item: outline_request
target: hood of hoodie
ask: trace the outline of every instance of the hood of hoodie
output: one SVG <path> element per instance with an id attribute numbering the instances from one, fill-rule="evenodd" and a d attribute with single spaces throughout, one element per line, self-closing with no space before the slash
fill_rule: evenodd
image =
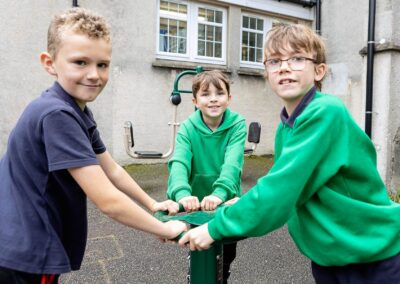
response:
<path id="1" fill-rule="evenodd" d="M 219 135 L 217 134 L 223 132 L 226 130 L 230 128 L 238 123 L 243 121 L 245 120 L 242 116 L 235 112 L 230 111 L 230 110 L 231 109 L 227 108 L 224 114 L 224 116 L 222 124 L 218 126 L 218 128 L 214 131 L 211 130 L 205 123 L 202 118 L 202 115 L 200 110 L 196 110 L 194 113 L 189 116 L 188 121 L 191 125 L 197 129 L 202 133 L 207 135 Z"/>

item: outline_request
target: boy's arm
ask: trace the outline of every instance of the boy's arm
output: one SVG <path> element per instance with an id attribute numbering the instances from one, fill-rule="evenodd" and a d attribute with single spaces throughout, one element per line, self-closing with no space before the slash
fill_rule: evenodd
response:
<path id="1" fill-rule="evenodd" d="M 335 110 L 317 109 L 315 115 L 297 125 L 286 139 L 285 145 L 280 156 L 266 176 L 260 178 L 255 186 L 251 189 L 232 206 L 222 208 L 217 213 L 214 219 L 209 222 L 208 230 L 213 239 L 220 239 L 231 236 L 259 236 L 265 234 L 282 226 L 287 222 L 295 209 L 301 206 L 335 174 L 344 163 L 346 153 L 339 154 L 338 145 L 348 142 L 340 139 L 346 139 L 341 133 L 344 122 Z M 318 168 L 326 170 L 323 175 L 318 175 Z"/>
<path id="2" fill-rule="evenodd" d="M 167 194 L 168 198 L 177 201 L 185 197 L 191 196 L 191 187 L 189 183 L 189 178 L 191 171 L 191 162 L 193 157 L 190 140 L 185 133 L 186 133 L 184 125 L 182 125 L 176 139 L 176 144 L 173 157 L 168 163 L 168 167 L 170 175 L 169 176 Z"/>
<path id="3" fill-rule="evenodd" d="M 165 201 L 160 203 L 156 201 L 147 194 L 130 176 L 121 166 L 117 164 L 111 156 L 108 151 L 104 152 L 104 153 L 96 155 L 97 158 L 100 163 L 101 167 L 107 176 L 114 186 L 144 206 L 148 209 L 153 212 L 160 210 L 168 210 L 172 214 L 178 213 L 179 205 L 171 201 Z"/>
<path id="4" fill-rule="evenodd" d="M 229 141 L 225 153 L 224 163 L 223 163 L 219 177 L 213 184 L 213 195 L 219 198 L 224 202 L 232 198 L 240 195 L 241 174 L 244 162 L 244 148 L 247 132 L 245 121 L 237 124 L 236 129 Z"/>
<path id="5" fill-rule="evenodd" d="M 77 168 L 67 169 L 71 175 L 80 186 L 91 201 L 104 213 L 110 217 L 123 224 L 164 238 L 171 239 L 177 236 L 180 232 L 184 230 L 185 225 L 180 223 L 162 223 L 152 216 L 139 206 L 132 201 L 129 197 L 117 189 L 113 185 L 99 165 L 93 165 Z"/>

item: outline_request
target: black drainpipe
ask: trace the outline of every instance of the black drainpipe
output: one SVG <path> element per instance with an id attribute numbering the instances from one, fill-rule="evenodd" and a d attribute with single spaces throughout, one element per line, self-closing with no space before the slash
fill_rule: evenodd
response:
<path id="1" fill-rule="evenodd" d="M 72 3 L 72 7 L 79 7 L 78 2 L 78 0 L 73 0 Z"/>
<path id="2" fill-rule="evenodd" d="M 320 36 L 321 34 L 321 0 L 312 0 L 308 1 L 304 0 L 278 0 L 279 2 L 284 1 L 296 4 L 302 5 L 303 7 L 307 7 L 311 8 L 315 6 L 316 6 L 316 18 L 315 22 L 316 26 L 316 31 Z"/>
<path id="3" fill-rule="evenodd" d="M 365 124 L 365 131 L 367 135 L 371 138 L 372 132 L 372 114 L 373 92 L 373 81 L 374 59 L 374 48 L 375 34 L 374 36 L 375 30 L 375 20 L 376 0 L 369 0 L 369 10 L 368 31 L 367 54 L 367 67 L 366 90 L 366 101 Z"/>

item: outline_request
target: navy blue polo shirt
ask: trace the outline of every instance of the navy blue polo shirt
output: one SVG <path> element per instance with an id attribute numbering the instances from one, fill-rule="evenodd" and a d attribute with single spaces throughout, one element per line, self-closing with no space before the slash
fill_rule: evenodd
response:
<path id="1" fill-rule="evenodd" d="M 95 156 L 106 151 L 98 131 L 92 114 L 87 107 L 82 111 L 72 97 L 65 92 L 56 81 L 53 86 L 27 106 L 10 135 L 6 153 L 0 161 L 0 266 L 31 273 L 53 273 L 57 274 L 79 269 L 82 261 L 87 239 L 87 210 L 86 195 L 66 169 L 100 164 Z"/>

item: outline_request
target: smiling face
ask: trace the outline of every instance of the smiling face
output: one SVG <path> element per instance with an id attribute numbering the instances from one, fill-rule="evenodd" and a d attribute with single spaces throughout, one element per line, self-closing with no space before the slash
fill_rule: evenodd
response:
<path id="1" fill-rule="evenodd" d="M 47 71 L 56 77 L 63 89 L 75 99 L 79 106 L 83 109 L 87 102 L 94 101 L 104 88 L 109 78 L 109 66 L 111 58 L 111 43 L 103 39 L 94 39 L 82 34 L 71 31 L 67 31 L 62 34 L 61 45 L 56 55 L 55 59 L 47 53 L 43 53 L 41 56 L 42 63 Z"/>
<path id="2" fill-rule="evenodd" d="M 231 97 L 228 92 L 225 83 L 219 80 L 219 89 L 213 83 L 209 83 L 208 86 L 202 85 L 193 99 L 193 102 L 198 109 L 202 112 L 203 119 L 206 124 L 214 131 L 220 125 L 224 113 L 229 104 Z"/>

